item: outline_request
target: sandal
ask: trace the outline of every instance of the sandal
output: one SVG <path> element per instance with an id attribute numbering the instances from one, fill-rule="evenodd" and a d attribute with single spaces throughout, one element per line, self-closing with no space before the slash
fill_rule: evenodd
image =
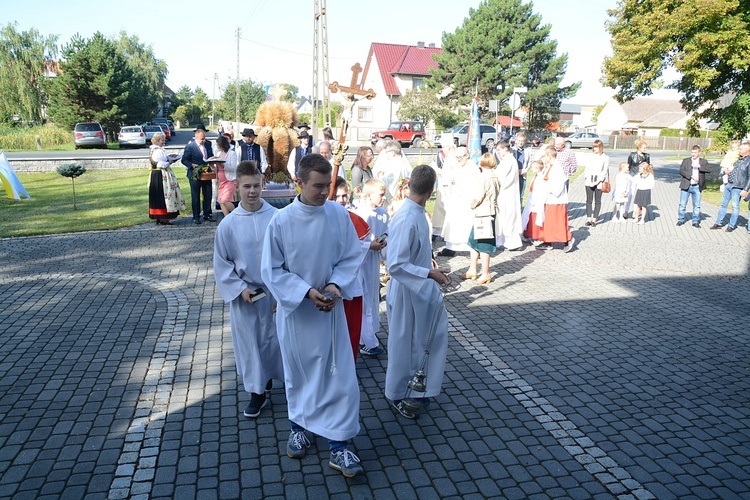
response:
<path id="1" fill-rule="evenodd" d="M 469 279 L 475 280 L 477 278 L 477 274 L 475 273 L 461 273 L 460 275 L 459 273 L 459 278 L 464 280 Z"/>
<path id="2" fill-rule="evenodd" d="M 489 283 L 492 279 L 492 275 L 491 274 L 481 279 L 474 279 L 473 282 L 478 285 L 481 285 Z"/>

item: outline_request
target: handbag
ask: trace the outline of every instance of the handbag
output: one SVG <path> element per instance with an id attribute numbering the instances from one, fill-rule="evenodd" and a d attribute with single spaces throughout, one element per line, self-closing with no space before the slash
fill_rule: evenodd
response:
<path id="1" fill-rule="evenodd" d="M 601 184 L 601 189 L 602 193 L 609 193 L 611 190 L 611 185 L 608 179 L 606 180 L 604 180 Z"/>
<path id="2" fill-rule="evenodd" d="M 480 217 L 474 217 L 474 239 L 478 240 L 485 239 L 490 239 L 494 238 L 494 231 L 492 222 L 493 216 L 484 216 Z"/>

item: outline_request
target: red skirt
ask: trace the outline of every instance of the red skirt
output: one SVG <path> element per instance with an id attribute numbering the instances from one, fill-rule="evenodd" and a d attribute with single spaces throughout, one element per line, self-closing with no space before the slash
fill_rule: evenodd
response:
<path id="1" fill-rule="evenodd" d="M 525 237 L 535 240 L 539 240 L 548 243 L 567 243 L 572 237 L 569 227 L 567 205 L 563 204 L 555 204 L 553 205 L 545 205 L 545 216 L 543 226 L 536 226 L 536 214 L 532 213 L 530 215 L 528 224 L 524 232 Z"/>

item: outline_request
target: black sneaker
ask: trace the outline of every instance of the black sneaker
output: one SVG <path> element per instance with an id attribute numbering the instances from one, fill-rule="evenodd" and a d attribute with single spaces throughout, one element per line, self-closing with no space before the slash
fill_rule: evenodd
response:
<path id="1" fill-rule="evenodd" d="M 679 220 L 681 221 L 677 221 L 676 226 L 681 226 L 686 223 L 685 222 L 684 220 Z"/>
<path id="2" fill-rule="evenodd" d="M 211 215 L 207 217 L 204 217 L 204 220 L 208 222 L 216 222 L 216 219 L 212 216 L 214 215 Z"/>
<path id="3" fill-rule="evenodd" d="M 729 233 L 729 232 L 733 232 L 736 228 L 736 226 L 727 226 L 726 230 L 725 231 Z"/>
<path id="4" fill-rule="evenodd" d="M 369 349 L 365 346 L 364 345 L 360 346 L 359 352 L 364 355 L 375 357 L 385 352 L 383 348 L 379 345 Z"/>
<path id="5" fill-rule="evenodd" d="M 701 227 L 699 223 L 692 223 L 692 226 L 695 228 L 699 228 Z"/>
<path id="6" fill-rule="evenodd" d="M 454 257 L 456 254 L 456 252 L 452 250 L 446 249 L 448 248 L 444 248 L 436 255 L 446 257 Z"/>
<path id="7" fill-rule="evenodd" d="M 202 224 L 201 220 L 199 219 L 193 219 L 194 224 L 198 225 Z"/>
<path id="8" fill-rule="evenodd" d="M 251 400 L 250 402 L 244 411 L 244 416 L 250 418 L 254 418 L 258 417 L 261 412 L 262 408 L 266 407 L 268 400 L 264 394 L 251 394 Z"/>
<path id="9" fill-rule="evenodd" d="M 712 230 L 717 230 L 722 228 L 723 226 L 719 224 L 716 223 L 709 228 Z"/>

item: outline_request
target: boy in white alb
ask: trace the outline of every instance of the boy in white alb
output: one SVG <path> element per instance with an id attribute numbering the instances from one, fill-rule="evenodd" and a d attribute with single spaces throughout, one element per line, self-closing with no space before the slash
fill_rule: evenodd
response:
<path id="1" fill-rule="evenodd" d="M 384 249 L 388 230 L 389 218 L 386 210 L 382 208 L 386 195 L 386 185 L 381 179 L 370 179 L 364 184 L 359 208 L 355 212 L 366 221 L 370 228 L 370 248 L 359 271 L 364 277 L 363 313 L 360 354 L 371 356 L 376 356 L 385 352 L 380 345 L 376 335 L 380 328 L 379 314 L 380 292 L 380 262 L 385 258 Z"/>
<path id="2" fill-rule="evenodd" d="M 280 380 L 284 378 L 282 361 L 273 313 L 274 306 L 272 297 L 261 277 L 261 256 L 264 237 L 271 219 L 277 210 L 261 199 L 262 185 L 261 174 L 255 161 L 242 161 L 237 167 L 236 180 L 240 195 L 240 205 L 223 219 L 216 230 L 213 262 L 216 285 L 222 297 L 230 305 L 230 321 L 237 371 L 241 378 L 245 389 L 252 397 L 244 413 L 245 417 L 256 418 L 267 403 L 265 392 L 271 389 L 273 379 Z M 257 298 L 264 292 L 266 297 Z"/>

